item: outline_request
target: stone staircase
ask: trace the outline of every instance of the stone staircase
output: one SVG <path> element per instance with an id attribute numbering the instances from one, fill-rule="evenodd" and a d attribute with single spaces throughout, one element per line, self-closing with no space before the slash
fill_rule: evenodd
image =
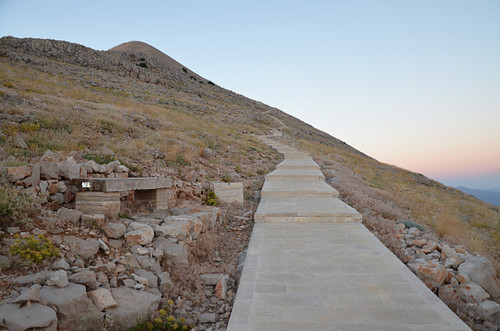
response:
<path id="1" fill-rule="evenodd" d="M 443 303 L 361 223 L 361 214 L 338 199 L 338 192 L 324 182 L 324 177 L 319 167 L 308 154 L 266 138 L 267 143 L 284 155 L 284 161 L 278 165 L 276 170 L 266 176 L 258 208 L 254 216 L 255 224 L 228 327 L 229 331 L 258 330 L 453 330 L 471 330 Z"/>
<path id="2" fill-rule="evenodd" d="M 277 166 L 276 170 L 266 175 L 259 206 L 254 216 L 255 222 L 361 222 L 361 215 L 355 210 L 338 199 L 338 192 L 323 181 L 325 178 L 320 169 L 319 165 L 314 162 L 308 154 L 275 142 L 274 147 L 285 156 L 285 160 Z"/>

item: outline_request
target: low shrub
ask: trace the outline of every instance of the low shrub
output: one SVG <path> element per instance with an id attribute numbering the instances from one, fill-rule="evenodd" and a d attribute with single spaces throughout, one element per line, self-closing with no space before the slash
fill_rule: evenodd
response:
<path id="1" fill-rule="evenodd" d="M 150 318 L 139 322 L 133 327 L 128 329 L 128 331 L 184 331 L 193 329 L 193 325 L 188 325 L 184 318 L 176 318 L 170 314 L 171 309 L 170 308 L 173 304 L 172 300 L 168 300 L 168 305 L 162 309 L 160 309 Z"/>
<path id="2" fill-rule="evenodd" d="M 209 191 L 207 194 L 205 202 L 205 205 L 212 206 L 217 206 L 219 203 L 219 199 L 215 193 L 214 191 Z"/>
<path id="3" fill-rule="evenodd" d="M 108 163 L 116 160 L 116 158 L 114 156 L 110 155 L 105 155 L 94 153 L 89 153 L 85 155 L 84 154 L 84 159 L 88 160 L 92 160 L 99 164 L 108 164 Z"/>
<path id="4" fill-rule="evenodd" d="M 46 238 L 43 235 L 35 236 L 32 235 L 28 237 L 23 239 L 16 239 L 14 244 L 9 249 L 11 254 L 20 256 L 26 264 L 39 264 L 47 258 L 55 257 L 59 256 L 59 250 L 56 248 L 54 248 L 50 239 Z"/>

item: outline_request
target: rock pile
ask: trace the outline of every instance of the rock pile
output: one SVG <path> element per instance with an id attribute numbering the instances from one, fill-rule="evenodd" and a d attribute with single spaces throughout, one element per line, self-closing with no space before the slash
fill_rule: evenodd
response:
<path id="1" fill-rule="evenodd" d="M 402 244 L 404 253 L 403 260 L 414 273 L 450 307 L 463 319 L 467 321 L 474 329 L 497 330 L 500 326 L 500 282 L 490 261 L 484 257 L 467 252 L 462 245 L 451 246 L 444 242 L 440 242 L 436 237 L 422 231 L 413 222 L 403 221 L 398 224 L 397 236 Z"/>
<path id="2" fill-rule="evenodd" d="M 61 249 L 60 257 L 46 270 L 11 279 L 18 289 L 0 303 L 0 319 L 8 330 L 22 330 L 30 328 L 61 329 L 67 330 L 102 329 L 106 326 L 115 329 L 127 328 L 156 310 L 161 300 L 167 296 L 175 285 L 169 272 L 165 271 L 162 264 L 166 261 L 179 267 L 188 266 L 190 262 L 189 247 L 203 234 L 213 230 L 220 215 L 219 208 L 199 206 L 184 210 L 185 214 L 173 215 L 162 214 L 142 216 L 105 223 L 99 228 L 74 227 L 79 236 L 73 235 L 67 227 L 66 231 L 33 229 L 32 234 L 44 234 Z M 204 279 L 207 286 L 215 287 L 214 301 L 229 299 L 228 289 L 234 287 L 234 281 L 226 275 L 213 275 L 209 281 Z M 230 316 L 224 316 L 231 308 L 225 307 L 216 313 L 200 311 L 198 320 L 191 323 L 214 323 Z M 184 302 L 179 297 L 176 312 L 181 316 L 193 316 L 189 302 Z M 62 208 L 56 214 L 72 224 L 75 218 L 73 210 Z M 20 232 L 20 238 L 27 237 L 30 233 Z M 19 230 L 11 228 L 11 233 Z M 9 242 L 13 239 L 3 239 Z"/>
<path id="3" fill-rule="evenodd" d="M 78 163 L 73 156 L 64 157 L 49 150 L 44 153 L 37 164 L 22 166 L 0 167 L 0 173 L 5 173 L 9 181 L 13 184 L 21 188 L 25 193 L 30 194 L 48 197 L 48 201 L 52 202 L 57 205 L 71 202 L 73 200 L 78 188 L 70 183 L 71 179 L 80 178 L 127 178 L 129 169 L 116 160 L 103 165 L 99 164 L 92 160 L 88 160 Z"/>

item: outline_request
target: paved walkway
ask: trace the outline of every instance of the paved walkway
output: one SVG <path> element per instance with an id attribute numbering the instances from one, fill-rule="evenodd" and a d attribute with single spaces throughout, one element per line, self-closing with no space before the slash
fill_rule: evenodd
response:
<path id="1" fill-rule="evenodd" d="M 256 221 L 228 328 L 229 331 L 250 330 L 448 330 L 471 330 L 450 310 L 402 263 L 373 235 L 361 223 L 361 215 L 338 199 L 336 191 L 324 183 L 319 167 L 307 154 L 272 141 L 267 142 L 285 155 L 285 159 L 274 172 L 268 174 L 262 191 L 262 198 L 255 216 Z"/>

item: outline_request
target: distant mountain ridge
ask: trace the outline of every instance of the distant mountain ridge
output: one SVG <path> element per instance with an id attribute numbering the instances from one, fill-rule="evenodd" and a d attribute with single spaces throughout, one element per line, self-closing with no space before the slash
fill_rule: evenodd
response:
<path id="1" fill-rule="evenodd" d="M 478 189 L 474 189 L 462 186 L 457 186 L 456 188 L 467 194 L 468 194 L 472 195 L 485 202 L 487 202 L 497 206 L 500 206 L 500 189 L 494 189 L 486 190 Z"/>

